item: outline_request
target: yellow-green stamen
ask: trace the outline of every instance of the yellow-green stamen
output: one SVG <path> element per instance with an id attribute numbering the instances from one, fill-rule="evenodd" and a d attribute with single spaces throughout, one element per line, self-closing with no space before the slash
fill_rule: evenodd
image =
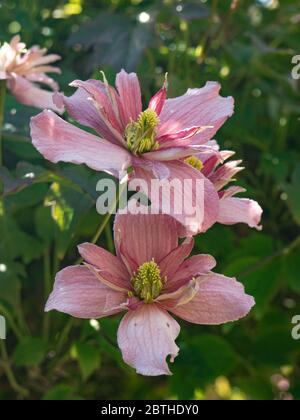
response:
<path id="1" fill-rule="evenodd" d="M 201 160 L 195 156 L 188 157 L 190 158 L 185 159 L 185 162 L 190 165 L 194 168 L 200 171 L 203 169 L 203 164 Z"/>
<path id="2" fill-rule="evenodd" d="M 164 281 L 161 277 L 161 272 L 159 267 L 153 259 L 151 262 L 144 263 L 138 270 L 134 275 L 131 280 L 134 291 L 134 294 L 146 303 L 150 303 L 158 297 L 163 287 Z"/>
<path id="3" fill-rule="evenodd" d="M 150 109 L 145 110 L 147 111 L 142 112 L 139 116 L 137 121 L 129 123 L 126 127 L 125 132 L 125 138 L 127 142 L 128 148 L 134 154 L 138 155 L 158 149 L 160 144 L 156 141 L 157 127 L 159 123 L 159 119 L 156 113 Z"/>

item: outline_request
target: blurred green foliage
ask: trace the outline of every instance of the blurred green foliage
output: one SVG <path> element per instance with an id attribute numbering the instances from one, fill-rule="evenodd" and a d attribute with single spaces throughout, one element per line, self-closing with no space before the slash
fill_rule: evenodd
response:
<path id="1" fill-rule="evenodd" d="M 52 165 L 41 158 L 29 141 L 28 121 L 37 111 L 20 105 L 9 95 L 6 104 L 4 143 L 4 165 L 1 169 L 0 246 L 0 311 L 8 320 L 8 340 L 0 342 L 0 398 L 61 399 L 145 399 L 149 398 L 244 399 L 300 399 L 300 342 L 291 338 L 292 317 L 300 312 L 300 144 L 299 140 L 300 86 L 291 76 L 291 58 L 299 52 L 300 23 L 299 4 L 294 0 L 194 0 L 190 1 L 164 0 L 9 0 L 0 2 L 0 41 L 6 41 L 19 32 L 27 45 L 38 44 L 62 55 L 62 75 L 57 78 L 64 92 L 71 93 L 68 83 L 77 78 L 100 77 L 100 69 L 105 70 L 111 82 L 121 67 L 138 72 L 142 83 L 145 102 L 161 86 L 165 72 L 169 72 L 169 96 L 181 94 L 189 87 L 200 87 L 208 79 L 222 82 L 222 94 L 235 96 L 236 113 L 216 136 L 222 148 L 236 150 L 238 158 L 244 158 L 247 169 L 240 177 L 240 183 L 248 189 L 248 195 L 260 202 L 265 210 L 263 233 L 254 232 L 244 226 L 230 227 L 216 226 L 206 234 L 198 237 L 195 252 L 209 252 L 219 261 L 218 271 L 239 278 L 258 303 L 248 319 L 221 327 L 200 327 L 182 322 L 182 331 L 178 341 L 181 351 L 172 368 L 173 377 L 145 378 L 137 375 L 124 364 L 114 343 L 119 318 L 103 319 L 100 323 L 76 320 L 57 313 L 43 314 L 44 303 L 52 286 L 55 271 L 77 260 L 76 244 L 90 239 L 101 222 L 95 210 L 95 186 L 99 176 L 86 168 L 69 165 Z M 112 243 L 108 228 L 100 241 L 103 246 Z"/>

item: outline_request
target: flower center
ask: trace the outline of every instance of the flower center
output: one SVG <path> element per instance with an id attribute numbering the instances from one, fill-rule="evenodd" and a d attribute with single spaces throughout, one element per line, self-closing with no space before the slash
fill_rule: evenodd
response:
<path id="1" fill-rule="evenodd" d="M 200 171 L 203 169 L 203 164 L 201 160 L 195 156 L 188 157 L 190 158 L 185 159 L 185 162 L 190 165 L 194 168 Z"/>
<path id="2" fill-rule="evenodd" d="M 138 270 L 134 275 L 131 280 L 133 287 L 135 295 L 147 303 L 151 303 L 154 299 L 158 297 L 163 287 L 164 281 L 161 277 L 161 272 L 159 267 L 153 259 L 151 262 L 144 263 Z"/>
<path id="3" fill-rule="evenodd" d="M 125 131 L 125 137 L 129 150 L 136 155 L 141 155 L 141 154 L 155 150 L 159 148 L 158 142 L 156 141 L 157 127 L 159 123 L 159 119 L 155 111 L 148 109 L 141 113 L 138 118 L 137 122 L 131 122 L 126 126 Z"/>

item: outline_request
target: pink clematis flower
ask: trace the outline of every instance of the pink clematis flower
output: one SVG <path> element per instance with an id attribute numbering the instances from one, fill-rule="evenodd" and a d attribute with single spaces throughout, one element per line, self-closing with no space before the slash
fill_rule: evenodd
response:
<path id="1" fill-rule="evenodd" d="M 49 72 L 56 73 L 60 73 L 60 69 L 51 65 L 54 62 L 60 59 L 60 56 L 54 54 L 46 55 L 47 50 L 35 46 L 26 51 L 26 45 L 20 41 L 20 36 L 14 36 L 10 43 L 4 43 L 0 49 L 0 80 L 7 80 L 7 85 L 11 92 L 20 103 L 31 106 L 44 109 L 49 108 L 61 113 L 62 108 L 58 109 L 53 102 L 53 92 L 39 88 L 37 84 L 43 84 L 49 87 L 52 91 L 56 92 L 59 88 L 56 82 L 45 74 Z"/>
<path id="2" fill-rule="evenodd" d="M 119 326 L 118 333 L 118 343 L 125 362 L 136 369 L 137 373 L 150 376 L 170 374 L 167 357 L 173 361 L 179 351 L 175 341 L 180 331 L 180 326 L 172 315 L 196 324 L 217 325 L 237 320 L 247 315 L 255 303 L 253 298 L 245 293 L 243 285 L 235 280 L 210 271 L 217 265 L 214 258 L 208 255 L 196 255 L 189 258 L 194 242 L 190 237 L 179 245 L 178 236 L 178 224 L 173 217 L 165 215 L 123 215 L 117 214 L 115 224 L 115 232 L 116 257 L 98 246 L 86 243 L 78 247 L 85 264 L 68 267 L 57 274 L 54 289 L 46 305 L 46 311 L 57 310 L 79 318 L 101 318 L 122 312 L 126 312 Z"/>
<path id="3" fill-rule="evenodd" d="M 219 147 L 217 143 L 213 141 L 210 143 L 214 150 L 211 154 L 201 154 L 196 157 L 201 163 L 201 171 L 214 185 L 219 197 L 219 214 L 217 218 L 217 222 L 227 225 L 232 225 L 238 223 L 244 223 L 253 228 L 259 230 L 263 229 L 260 223 L 263 211 L 259 204 L 255 201 L 247 198 L 239 198 L 235 196 L 246 191 L 243 187 L 235 186 L 224 189 L 230 182 L 235 181 L 234 177 L 245 168 L 240 166 L 243 160 L 234 160 L 227 162 L 226 161 L 236 154 L 232 151 L 219 151 Z"/>
<path id="4" fill-rule="evenodd" d="M 72 97 L 66 97 L 61 94 L 55 95 L 55 102 L 58 107 L 65 106 L 70 116 L 80 123 L 93 129 L 97 135 L 91 134 L 64 121 L 48 109 L 31 120 L 31 133 L 33 144 L 45 158 L 55 163 L 61 161 L 87 165 L 94 170 L 105 171 L 118 176 L 120 172 L 132 169 L 131 177 L 144 180 L 147 187 L 146 193 L 151 192 L 151 181 L 155 178 L 162 180 L 180 180 L 182 185 L 187 178 L 195 185 L 197 180 L 202 180 L 204 184 L 204 203 L 198 199 L 195 188 L 190 188 L 185 197 L 190 204 L 200 210 L 204 217 L 191 220 L 191 214 L 176 214 L 174 200 L 170 209 L 166 210 L 161 203 L 157 203 L 162 213 L 170 214 L 188 230 L 188 235 L 206 231 L 216 222 L 219 214 L 219 198 L 213 183 L 199 171 L 185 162 L 185 159 L 198 153 L 209 153 L 211 148 L 208 142 L 233 112 L 234 102 L 232 97 L 223 98 L 219 95 L 220 85 L 214 82 L 208 82 L 202 89 L 190 89 L 180 98 L 166 99 L 167 90 L 166 85 L 151 99 L 147 109 L 143 112 L 139 80 L 134 73 L 128 74 L 123 70 L 116 76 L 116 89 L 107 83 L 94 80 L 83 81 L 77 80 L 70 84 L 78 89 Z"/>

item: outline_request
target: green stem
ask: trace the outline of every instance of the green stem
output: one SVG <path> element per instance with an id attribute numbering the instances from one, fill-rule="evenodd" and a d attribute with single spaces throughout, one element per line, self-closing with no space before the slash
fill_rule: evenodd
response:
<path id="1" fill-rule="evenodd" d="M 44 253 L 44 295 L 45 301 L 47 300 L 51 290 L 51 270 L 50 266 L 51 266 L 49 250 L 48 248 Z M 49 312 L 44 314 L 43 329 L 43 333 L 45 341 L 48 341 L 49 337 L 50 327 L 50 316 Z"/>
<path id="2" fill-rule="evenodd" d="M 114 253 L 115 251 L 114 242 L 111 228 L 109 223 L 108 223 L 105 228 L 105 233 L 107 245 L 107 248 L 110 253 Z"/>
<path id="3" fill-rule="evenodd" d="M 29 393 L 27 392 L 29 391 L 19 385 L 16 379 L 13 371 L 11 367 L 10 361 L 7 352 L 6 347 L 3 341 L 0 341 L 1 355 L 2 360 L 0 361 L 0 365 L 3 369 L 5 373 L 10 386 L 18 395 L 22 395 L 23 397 L 27 397 Z"/>
<path id="4" fill-rule="evenodd" d="M 293 251 L 299 247 L 300 247 L 300 234 L 298 237 L 287 246 L 264 259 L 255 264 L 243 272 L 238 275 L 241 277 L 245 277 L 254 272 L 262 268 L 263 268 L 271 263 L 276 259 L 285 256 L 290 255 Z"/>
<path id="5" fill-rule="evenodd" d="M 59 354 L 61 351 L 64 345 L 65 341 L 66 341 L 73 326 L 75 322 L 75 320 L 74 318 L 70 318 L 66 324 L 60 335 L 56 349 L 57 354 Z"/>
<path id="6" fill-rule="evenodd" d="M 15 335 L 20 341 L 23 339 L 24 335 L 21 331 L 16 323 L 13 318 L 7 310 L 0 304 L 0 311 L 7 320 Z"/>
<path id="7" fill-rule="evenodd" d="M 125 182 L 120 186 L 119 191 L 119 192 L 116 199 L 112 204 L 112 205 L 99 228 L 94 237 L 92 241 L 93 244 L 96 244 L 98 240 L 102 234 L 110 220 L 112 215 L 115 211 L 125 190 L 126 189 L 128 184 Z"/>
<path id="8" fill-rule="evenodd" d="M 6 80 L 0 80 L 0 166 L 4 165 L 3 164 L 3 156 L 2 143 L 2 139 L 4 120 L 5 103 L 6 89 Z"/>
<path id="9" fill-rule="evenodd" d="M 117 196 L 116 200 L 112 203 L 112 205 L 109 209 L 103 221 L 99 227 L 95 235 L 91 241 L 92 244 L 96 244 L 98 241 L 100 237 L 105 230 L 110 220 L 118 205 L 123 194 L 126 189 L 128 184 L 125 181 L 120 187 Z M 81 259 L 83 258 L 79 258 L 75 263 L 75 265 L 81 264 L 83 260 Z M 112 247 L 111 245 L 108 246 Z"/>

